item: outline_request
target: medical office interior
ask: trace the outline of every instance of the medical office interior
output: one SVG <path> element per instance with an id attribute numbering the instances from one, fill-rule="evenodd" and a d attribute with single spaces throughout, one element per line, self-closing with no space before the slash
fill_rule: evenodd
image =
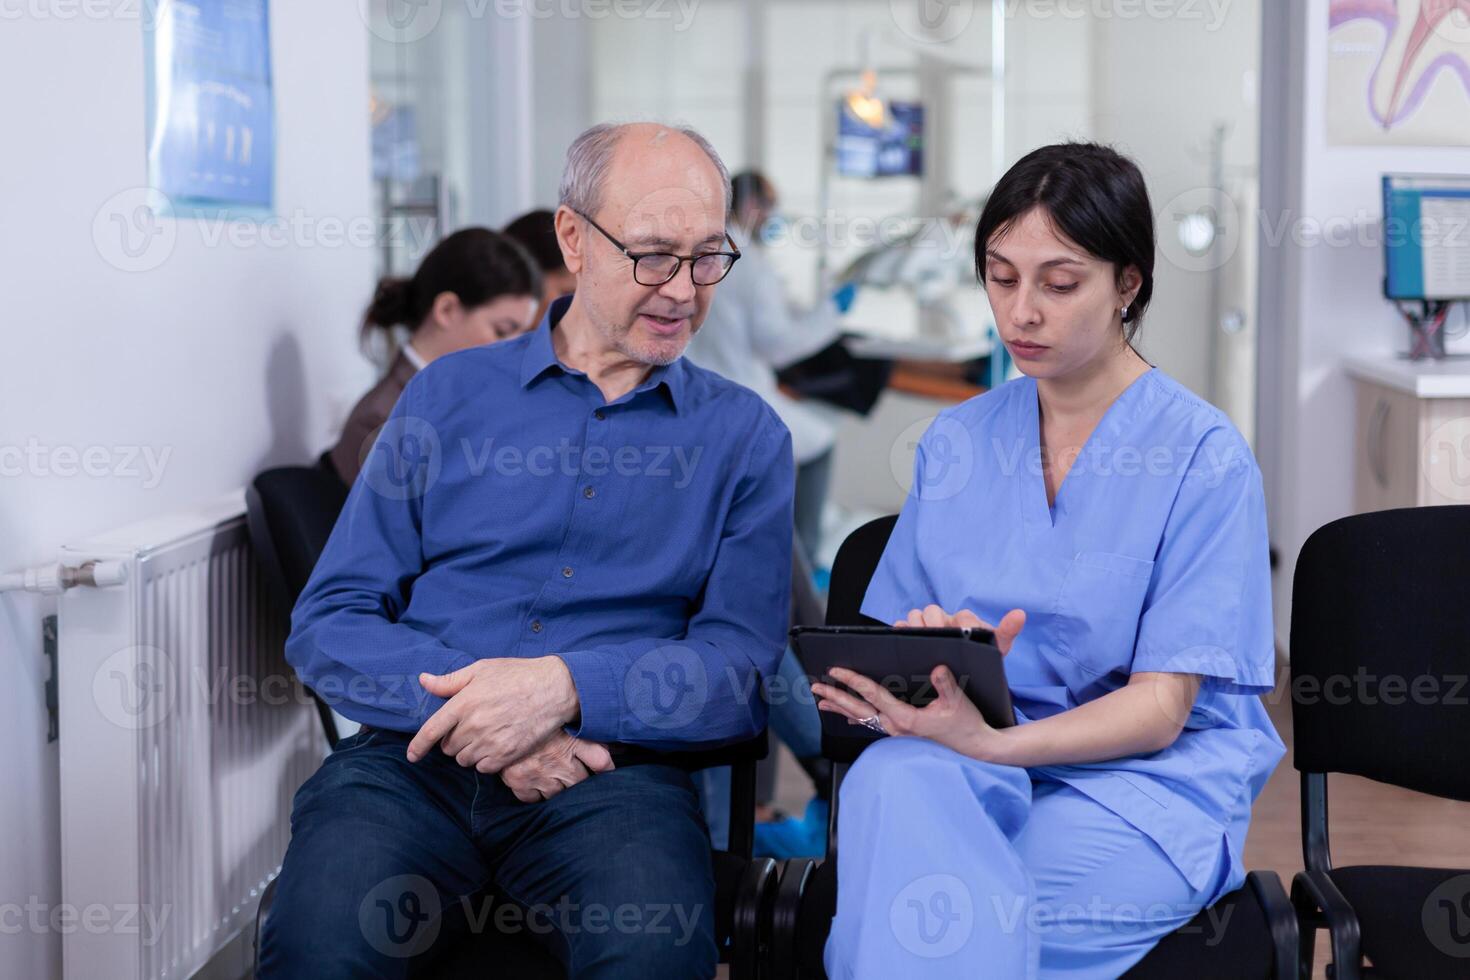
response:
<path id="1" fill-rule="evenodd" d="M 1164 939 L 1201 976 L 1288 976 L 1308 949 L 1311 976 L 1465 976 L 1470 967 L 1469 787 L 1463 753 L 1470 715 L 1459 685 L 1470 671 L 1470 231 L 1470 4 L 1417 0 L 254 0 L 0 0 L 0 72 L 6 94 L 0 257 L 6 358 L 0 359 L 0 642 L 8 667 L 0 708 L 6 755 L 0 804 L 0 977 L 252 977 L 260 925 L 289 842 L 292 796 L 356 724 L 305 696 L 282 654 L 294 592 L 278 578 L 309 535 L 310 507 L 261 515 L 260 474 L 327 467 L 357 402 L 392 369 L 406 332 L 361 329 L 380 278 L 411 275 L 446 236 L 556 209 L 567 147 L 596 122 L 649 121 L 693 127 L 736 176 L 742 254 L 711 302 L 748 287 L 792 311 L 785 353 L 722 345 L 714 312 L 686 356 L 782 402 L 800 473 L 820 489 L 796 502 L 798 622 L 821 623 L 843 541 L 910 500 L 916 444 L 939 413 L 1024 376 L 975 274 L 975 225 L 997 180 L 1029 152 L 1055 142 L 1098 141 L 1135 161 L 1145 178 L 1156 230 L 1155 290 L 1137 346 L 1143 358 L 1226 415 L 1255 453 L 1268 517 L 1277 687 L 1262 700 L 1288 751 L 1255 801 L 1243 865 L 1277 879 L 1230 896 L 1239 927 Z M 736 818 L 726 848 L 745 851 L 733 920 L 718 925 L 722 977 L 823 976 L 802 889 L 826 853 L 830 760 L 800 758 L 773 732 L 767 761 L 735 764 L 735 801 L 757 807 L 754 846 Z M 531 217 L 520 245 L 538 268 L 532 307 L 566 290 L 546 215 Z M 1321 643 L 1322 618 L 1349 620 L 1363 643 Z M 1007 515 L 979 513 L 955 534 L 983 541 Z M 1310 537 L 1330 524 L 1336 561 L 1308 560 Z M 1316 828 L 1330 786 L 1331 868 Z M 1332 751 L 1353 736 L 1389 756 Z M 1309 719 L 1316 770 L 1301 769 Z M 1302 714 L 1329 701 L 1353 714 Z"/>

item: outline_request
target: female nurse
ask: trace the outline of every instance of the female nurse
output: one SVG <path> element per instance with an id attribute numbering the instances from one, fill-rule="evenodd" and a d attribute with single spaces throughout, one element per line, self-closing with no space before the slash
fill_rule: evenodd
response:
<path id="1" fill-rule="evenodd" d="M 1252 803 L 1285 750 L 1258 697 L 1274 686 L 1267 536 L 1261 477 L 1244 439 L 1221 413 L 1145 361 L 1131 344 L 1153 288 L 1154 228 L 1145 182 L 1135 164 L 1101 145 L 1046 146 L 1021 159 L 996 185 L 976 229 L 976 264 L 1003 340 L 1025 376 L 940 414 L 917 446 L 914 485 L 862 605 L 865 615 L 900 626 L 994 625 L 1019 725 L 991 728 L 943 667 L 932 678 L 940 698 L 921 710 L 900 702 L 868 677 L 833 671 L 845 689 L 814 684 L 820 708 L 888 732 L 857 760 L 840 790 L 837 910 L 824 958 L 830 977 L 1118 978 L 1159 941 L 1244 881 L 1242 854 Z"/>

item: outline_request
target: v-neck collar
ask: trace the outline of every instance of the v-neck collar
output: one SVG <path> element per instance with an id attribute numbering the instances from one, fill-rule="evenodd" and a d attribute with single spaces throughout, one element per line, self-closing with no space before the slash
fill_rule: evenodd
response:
<path id="1" fill-rule="evenodd" d="M 1021 393 L 1021 425 L 1026 441 L 1026 460 L 1035 459 L 1038 463 L 1036 469 L 1022 467 L 1021 491 L 1023 516 L 1027 524 L 1045 529 L 1053 529 L 1056 524 L 1057 509 L 1066 510 L 1065 503 L 1075 496 L 1076 490 L 1068 490 L 1074 483 L 1074 476 L 1085 476 L 1087 451 L 1100 433 L 1116 424 L 1121 406 L 1140 385 L 1142 381 L 1158 370 L 1152 365 L 1115 397 L 1088 436 L 1067 475 L 1058 487 L 1053 504 L 1047 504 L 1044 465 L 1041 442 L 1039 395 L 1035 379 L 1027 377 L 1025 388 Z M 1082 473 L 1078 472 L 1078 463 L 1083 463 Z"/>

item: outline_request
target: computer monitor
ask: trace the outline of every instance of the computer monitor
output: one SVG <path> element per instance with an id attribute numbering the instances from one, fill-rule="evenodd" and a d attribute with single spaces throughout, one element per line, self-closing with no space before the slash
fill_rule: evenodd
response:
<path id="1" fill-rule="evenodd" d="M 837 106 L 838 128 L 836 147 L 836 173 L 845 177 L 873 178 L 899 176 L 923 176 L 924 108 L 920 103 L 905 101 L 888 101 L 883 103 L 883 121 L 875 126 L 860 118 L 849 108 L 847 100 L 840 100 Z"/>
<path id="2" fill-rule="evenodd" d="M 1470 175 L 1443 176 L 1406 174 L 1387 174 L 1382 177 L 1385 262 L 1384 293 L 1391 300 L 1470 300 Z"/>

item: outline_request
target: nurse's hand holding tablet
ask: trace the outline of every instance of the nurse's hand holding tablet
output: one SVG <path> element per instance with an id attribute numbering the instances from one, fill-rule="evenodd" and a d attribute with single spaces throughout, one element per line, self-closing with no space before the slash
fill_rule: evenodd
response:
<path id="1" fill-rule="evenodd" d="M 949 667 L 939 666 L 929 675 L 938 697 L 924 708 L 918 708 L 898 698 L 874 680 L 846 668 L 832 667 L 828 673 L 860 697 L 826 684 L 814 683 L 811 689 L 818 699 L 817 708 L 847 717 L 853 724 L 869 724 L 876 718 L 881 729 L 890 735 L 909 735 L 927 738 L 982 761 L 1002 754 L 1000 742 L 1016 729 L 995 729 L 962 690 Z M 997 627 L 984 621 L 966 608 L 951 615 L 935 604 L 911 611 L 907 619 L 893 622 L 894 628 L 982 628 L 994 631 L 996 644 L 1003 655 L 1008 653 L 1026 621 L 1026 613 L 1018 608 L 1006 614 Z"/>

